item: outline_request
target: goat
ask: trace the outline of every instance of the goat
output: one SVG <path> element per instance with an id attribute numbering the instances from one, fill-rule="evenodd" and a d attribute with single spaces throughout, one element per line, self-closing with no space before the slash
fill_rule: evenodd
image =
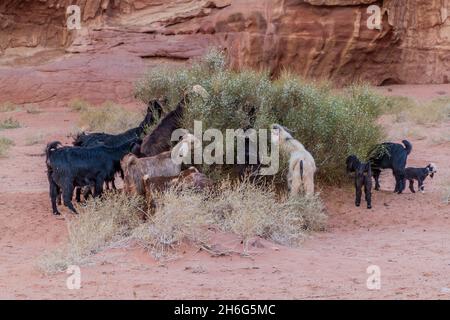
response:
<path id="1" fill-rule="evenodd" d="M 287 129 L 278 124 L 272 124 L 272 133 L 271 138 L 273 143 L 279 145 L 283 151 L 290 154 L 289 165 L 289 170 L 287 178 L 289 190 L 291 195 L 299 194 L 301 190 L 307 195 L 314 195 L 314 175 L 316 171 L 316 165 L 313 157 L 298 140 L 294 139 Z"/>
<path id="2" fill-rule="evenodd" d="M 375 190 L 380 190 L 379 177 L 381 173 L 381 169 L 391 168 L 396 181 L 394 192 L 400 194 L 402 193 L 405 188 L 405 168 L 408 156 L 412 150 L 412 144 L 406 140 L 402 140 L 403 145 L 396 143 L 388 142 L 377 145 L 369 152 L 369 162 L 371 163 L 372 173 L 375 180 Z"/>
<path id="3" fill-rule="evenodd" d="M 355 199 L 355 204 L 358 208 L 361 203 L 362 189 L 364 186 L 365 199 L 367 203 L 367 208 L 370 209 L 372 208 L 371 197 L 372 181 L 372 177 L 371 166 L 370 162 L 366 163 L 362 163 L 355 155 L 352 155 L 347 158 L 346 163 L 347 169 L 347 173 L 355 172 L 355 188 L 356 192 Z"/>
<path id="4" fill-rule="evenodd" d="M 129 194 L 143 195 L 145 193 L 143 183 L 143 178 L 146 174 L 149 177 L 164 177 L 177 176 L 181 171 L 181 163 L 179 163 L 173 158 L 181 156 L 185 158 L 190 150 L 190 145 L 197 140 L 192 134 L 185 134 L 181 140 L 173 149 L 174 150 L 164 152 L 152 157 L 138 158 L 133 154 L 129 154 L 124 157 L 121 162 L 121 165 L 124 170 L 124 191 Z"/>
<path id="5" fill-rule="evenodd" d="M 143 178 L 145 193 L 146 195 L 151 192 L 160 192 L 164 191 L 169 188 L 176 185 L 182 185 L 199 190 L 203 190 L 211 187 L 213 184 L 212 180 L 208 178 L 205 174 L 201 173 L 194 167 L 190 167 L 189 169 L 181 171 L 179 175 L 175 176 L 163 177 L 150 177 L 149 175 L 145 175 Z"/>
<path id="6" fill-rule="evenodd" d="M 435 173 L 437 173 L 437 168 L 435 164 L 434 163 L 430 163 L 424 168 L 417 168 L 409 167 L 405 169 L 405 178 L 410 181 L 409 182 L 409 187 L 412 193 L 415 193 L 414 186 L 414 180 L 418 180 L 418 190 L 424 193 L 424 189 L 423 182 L 429 174 L 431 178 L 433 178 Z"/>
<path id="7" fill-rule="evenodd" d="M 170 140 L 173 131 L 180 128 L 185 106 L 185 98 L 183 98 L 178 104 L 175 110 L 168 113 L 161 121 L 158 126 L 154 129 L 152 133 L 144 137 L 141 147 L 141 153 L 147 157 L 155 156 L 163 152 L 170 150 L 171 146 Z"/>
<path id="8" fill-rule="evenodd" d="M 73 144 L 74 146 L 85 147 L 89 147 L 101 145 L 112 146 L 117 146 L 127 141 L 134 139 L 139 139 L 144 132 L 146 127 L 155 123 L 157 119 L 161 116 L 163 110 L 162 107 L 157 100 L 152 100 L 149 104 L 146 115 L 144 119 L 139 126 L 128 130 L 120 134 L 114 135 L 115 134 L 97 133 L 92 133 L 88 134 L 84 132 L 81 133 L 74 139 Z M 155 118 L 155 112 L 157 115 Z"/>
<path id="9" fill-rule="evenodd" d="M 189 100 L 189 92 L 187 92 L 178 104 L 176 108 L 165 116 L 151 134 L 150 134 L 145 137 L 141 146 L 141 153 L 147 157 L 154 156 L 166 151 L 170 150 L 171 146 L 170 140 L 173 131 L 181 128 L 185 107 Z M 204 88 L 199 85 L 195 85 L 191 91 L 201 96 L 205 100 L 209 99 L 209 94 Z"/>
<path id="10" fill-rule="evenodd" d="M 162 192 L 172 187 L 179 186 L 181 191 L 184 187 L 191 188 L 198 190 L 203 190 L 211 188 L 213 184 L 212 180 L 202 173 L 201 173 L 194 167 L 190 167 L 189 169 L 181 171 L 178 176 L 162 177 L 151 177 L 148 175 L 143 176 L 144 191 L 145 189 L 145 197 L 150 210 L 151 209 L 153 212 L 156 206 L 155 200 L 155 193 Z"/>
<path id="11" fill-rule="evenodd" d="M 116 148 L 108 147 L 103 145 L 99 146 L 86 148 L 78 147 L 62 147 L 60 142 L 56 141 L 48 144 L 46 150 L 46 158 L 47 172 L 50 188 L 50 195 L 52 206 L 53 214 L 60 215 L 56 203 L 62 190 L 64 205 L 68 207 L 72 212 L 77 213 L 72 203 L 73 192 L 75 187 L 94 186 L 94 197 L 100 196 L 103 191 L 103 185 L 105 181 L 110 180 L 115 173 L 115 163 L 130 151 L 131 143 L 127 142 Z"/>

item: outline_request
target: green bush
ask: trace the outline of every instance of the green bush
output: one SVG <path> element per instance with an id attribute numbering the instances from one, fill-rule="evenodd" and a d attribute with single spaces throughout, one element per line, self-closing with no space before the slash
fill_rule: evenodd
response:
<path id="1" fill-rule="evenodd" d="M 193 120 L 202 120 L 204 129 L 213 128 L 222 130 L 244 128 L 253 125 L 256 129 L 269 128 L 271 123 L 280 123 L 294 132 L 294 136 L 312 153 L 317 163 L 319 180 L 329 183 L 340 183 L 345 176 L 344 169 L 345 158 L 350 154 L 355 154 L 364 159 L 371 148 L 382 140 L 383 134 L 381 127 L 376 123 L 386 99 L 375 93 L 367 85 L 354 85 L 346 88 L 340 92 L 335 91 L 330 84 L 307 81 L 288 73 L 284 73 L 277 80 L 272 80 L 268 73 L 248 70 L 234 71 L 227 67 L 224 55 L 216 50 L 212 50 L 203 59 L 196 62 L 189 68 L 179 69 L 170 69 L 166 67 L 152 69 L 136 85 L 136 95 L 144 102 L 156 98 L 169 98 L 169 107 L 173 108 L 183 95 L 195 85 L 200 84 L 211 96 L 206 100 L 191 94 L 184 120 L 184 128 L 193 130 Z M 255 109 L 253 121 L 249 118 L 249 111 Z"/>

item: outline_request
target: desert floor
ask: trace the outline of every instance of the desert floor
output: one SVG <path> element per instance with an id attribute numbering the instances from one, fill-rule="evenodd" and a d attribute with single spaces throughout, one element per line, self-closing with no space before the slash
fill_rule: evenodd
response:
<path id="1" fill-rule="evenodd" d="M 450 207 L 442 202 L 443 186 L 450 183 L 450 139 L 440 142 L 439 137 L 450 136 L 450 122 L 428 127 L 423 126 L 406 129 L 404 124 L 385 124 L 391 139 L 399 142 L 405 137 L 413 143 L 413 151 L 408 160 L 410 166 L 424 166 L 430 162 L 436 163 L 439 171 L 434 179 L 426 178 L 426 192 L 413 194 L 408 189 L 401 195 L 393 194 L 394 181 L 390 171 L 384 171 L 381 181 L 382 190 L 373 194 L 374 209 L 356 208 L 352 189 L 325 188 L 321 190 L 330 217 L 327 231 L 313 234 L 298 248 L 288 248 L 261 240 L 253 248 L 249 258 L 236 254 L 222 257 L 212 257 L 207 252 L 191 247 L 180 248 L 177 259 L 163 263 L 156 261 L 142 249 L 136 246 L 111 249 L 95 256 L 92 264 L 81 267 L 82 285 L 81 290 L 68 290 L 66 284 L 67 274 L 43 275 L 36 267 L 36 261 L 45 251 L 61 247 L 67 235 L 66 219 L 71 219 L 70 213 L 63 208 L 65 219 L 56 219 L 51 213 L 43 153 L 44 143 L 53 139 L 69 143 L 68 135 L 76 123 L 78 115 L 67 108 L 51 108 L 42 103 L 40 114 L 30 114 L 25 111 L 14 111 L 13 116 L 23 124 L 21 128 L 1 131 L 1 135 L 15 141 L 7 157 L 0 158 L 0 299 L 65 299 L 69 298 L 94 299 L 294 299 L 450 299 Z M 423 101 L 450 93 L 450 85 L 435 86 L 396 86 L 379 88 L 383 93 L 409 96 Z M 365 270 L 372 265 L 380 266 L 381 273 L 381 290 L 369 290 L 365 284 L 369 276 Z M 214 240 L 224 246 L 240 250 L 240 241 L 231 235 L 217 234 Z M 27 138 L 43 134 L 44 142 L 27 147 Z M 5 113 L 2 118 L 13 115 Z"/>

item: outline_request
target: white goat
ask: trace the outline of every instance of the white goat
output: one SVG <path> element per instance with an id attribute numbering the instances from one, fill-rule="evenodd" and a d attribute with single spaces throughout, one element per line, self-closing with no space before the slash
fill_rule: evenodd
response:
<path id="1" fill-rule="evenodd" d="M 282 126 L 278 124 L 273 124 L 272 127 L 273 131 L 271 136 L 273 143 L 278 144 L 283 151 L 290 154 L 289 165 L 289 170 L 287 178 L 288 182 L 288 187 L 291 195 L 299 194 L 302 190 L 307 195 L 314 195 L 314 175 L 316 171 L 316 166 L 314 158 L 312 156 L 298 140 L 294 139 L 290 133 Z"/>

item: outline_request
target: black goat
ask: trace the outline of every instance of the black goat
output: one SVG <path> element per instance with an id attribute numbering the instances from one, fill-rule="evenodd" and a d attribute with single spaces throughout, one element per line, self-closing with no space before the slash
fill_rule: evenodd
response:
<path id="1" fill-rule="evenodd" d="M 102 195 L 104 182 L 112 179 L 116 171 L 116 163 L 120 161 L 131 149 L 132 142 L 129 141 L 115 148 L 102 145 L 100 146 L 84 148 L 80 147 L 59 147 L 61 142 L 53 142 L 48 144 L 46 150 L 46 161 L 48 178 L 50 186 L 50 195 L 52 206 L 53 214 L 58 215 L 60 214 L 57 208 L 57 202 L 62 190 L 64 205 L 68 207 L 72 212 L 77 213 L 72 203 L 73 192 L 75 187 L 94 186 L 94 197 Z"/>
<path id="2" fill-rule="evenodd" d="M 408 155 L 412 152 L 412 145 L 408 140 L 403 140 L 403 145 L 389 142 L 378 145 L 369 152 L 369 160 L 371 164 L 372 171 L 375 182 L 375 190 L 380 190 L 379 177 L 382 169 L 392 169 L 396 182 L 394 192 L 401 194 L 405 188 L 405 168 Z"/>
<path id="3" fill-rule="evenodd" d="M 142 134 L 144 133 L 146 127 L 155 123 L 161 116 L 163 110 L 162 107 L 157 100 L 152 100 L 149 104 L 146 115 L 144 119 L 138 127 L 130 129 L 127 131 L 116 135 L 112 134 L 100 133 L 93 133 L 87 134 L 83 132 L 77 136 L 73 142 L 73 146 L 85 147 L 89 147 L 101 145 L 112 146 L 112 147 L 120 145 L 133 139 L 140 139 Z"/>
<path id="4" fill-rule="evenodd" d="M 371 166 L 370 162 L 366 163 L 362 163 L 355 155 L 352 155 L 347 158 L 346 162 L 347 168 L 347 173 L 355 172 L 355 185 L 356 193 L 355 200 L 355 204 L 358 208 L 361 203 L 362 189 L 364 186 L 365 199 L 367 203 L 367 208 L 370 209 L 372 208 L 371 200 L 372 178 Z"/>
<path id="5" fill-rule="evenodd" d="M 424 188 L 423 183 L 426 178 L 429 174 L 432 179 L 437 171 L 436 165 L 432 163 L 431 163 L 424 168 L 417 168 L 409 167 L 405 169 L 405 176 L 408 181 L 409 179 L 409 187 L 412 193 L 415 193 L 414 184 L 414 180 L 418 180 L 418 190 L 422 192 L 424 192 Z"/>
<path id="6" fill-rule="evenodd" d="M 178 104 L 176 108 L 165 116 L 151 134 L 145 136 L 142 143 L 140 153 L 146 157 L 150 157 L 155 156 L 163 152 L 170 150 L 171 146 L 171 137 L 173 132 L 177 129 L 181 128 L 181 124 L 183 117 L 187 97 L 185 96 Z"/>

